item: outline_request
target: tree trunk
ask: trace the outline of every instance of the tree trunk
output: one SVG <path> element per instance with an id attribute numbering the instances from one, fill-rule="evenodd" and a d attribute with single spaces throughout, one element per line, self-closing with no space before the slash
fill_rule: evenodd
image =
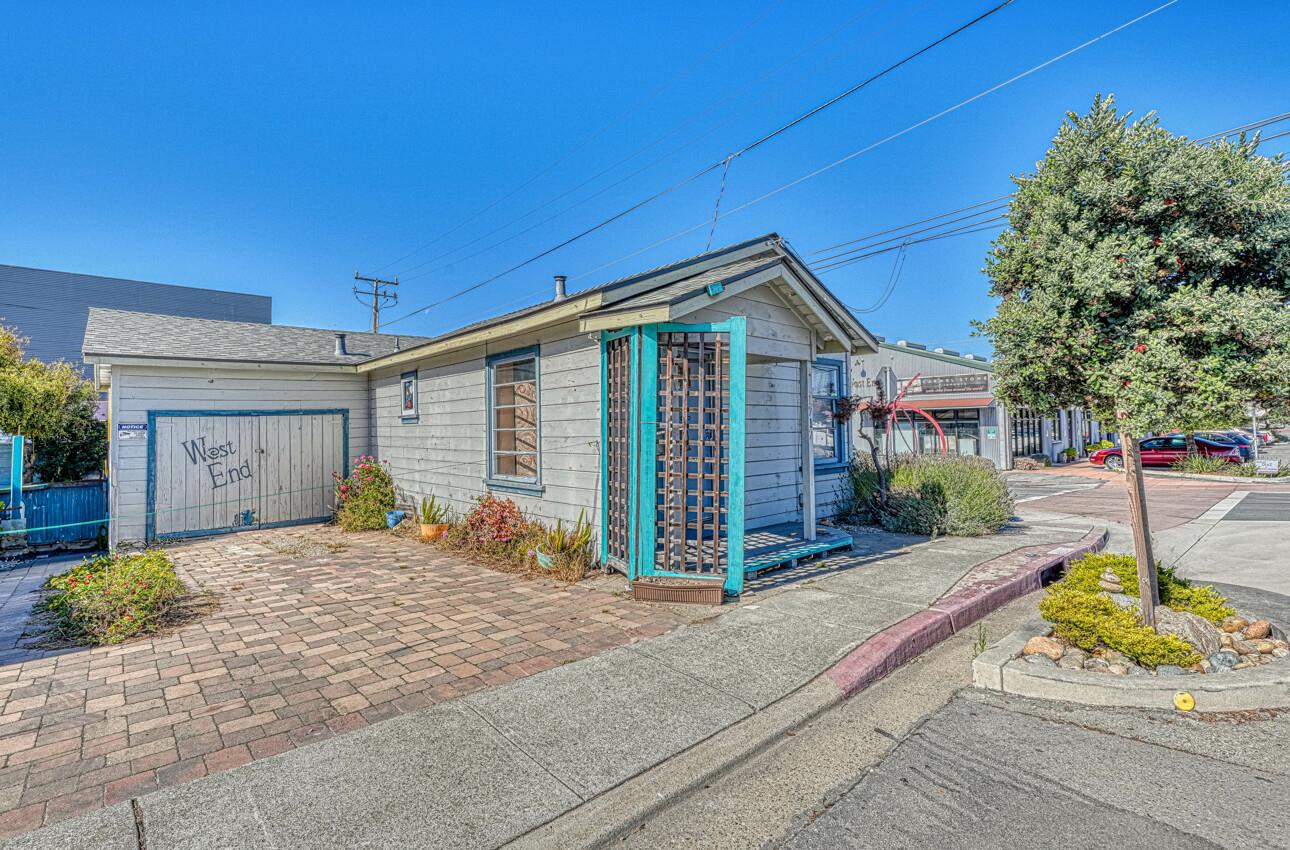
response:
<path id="1" fill-rule="evenodd" d="M 1125 480 L 1128 496 L 1138 576 L 1141 619 L 1145 625 L 1154 628 L 1156 623 L 1155 610 L 1158 600 L 1158 584 L 1146 507 L 1145 487 L 1140 458 L 1139 444 L 1136 436 L 1127 431 L 1121 431 L 1122 452 L 1125 464 Z"/>
<path id="2" fill-rule="evenodd" d="M 1187 431 L 1185 434 L 1187 453 L 1188 457 L 1194 457 L 1198 455 L 1198 450 L 1194 432 Z"/>

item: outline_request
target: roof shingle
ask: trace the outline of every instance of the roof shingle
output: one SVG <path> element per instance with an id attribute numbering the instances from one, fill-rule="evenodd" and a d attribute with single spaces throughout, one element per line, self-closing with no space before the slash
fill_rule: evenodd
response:
<path id="1" fill-rule="evenodd" d="M 106 355 L 167 359 L 268 362 L 286 364 L 351 365 L 423 343 L 425 338 L 416 336 L 333 331 L 326 329 L 190 318 L 91 307 L 83 345 L 84 356 Z M 347 355 L 335 354 L 337 333 L 345 333 Z"/>

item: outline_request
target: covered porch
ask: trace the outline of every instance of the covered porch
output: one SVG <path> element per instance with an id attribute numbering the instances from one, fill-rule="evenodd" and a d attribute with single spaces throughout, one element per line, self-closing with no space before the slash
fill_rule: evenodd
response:
<path id="1" fill-rule="evenodd" d="M 849 352 L 855 342 L 781 258 L 757 259 L 722 267 L 674 285 L 668 301 L 651 292 L 651 306 L 637 305 L 583 318 L 584 328 L 601 331 L 602 397 L 602 474 L 601 561 L 632 579 L 665 576 L 721 583 L 727 597 L 741 594 L 746 577 L 851 545 L 850 535 L 817 524 L 815 471 L 811 435 L 811 367 L 819 352 Z M 653 320 L 624 326 L 627 319 Z"/>

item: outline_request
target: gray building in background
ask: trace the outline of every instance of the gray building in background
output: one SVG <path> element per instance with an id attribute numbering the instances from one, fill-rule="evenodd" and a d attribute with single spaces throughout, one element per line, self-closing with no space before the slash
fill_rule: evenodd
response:
<path id="1" fill-rule="evenodd" d="M 995 399 L 994 366 L 986 359 L 943 348 L 933 348 L 904 340 L 890 343 L 880 338 L 878 353 L 853 357 L 851 365 L 851 393 L 857 399 L 873 398 L 877 384 L 882 384 L 889 400 L 904 391 L 901 400 L 919 408 L 937 422 L 950 454 L 981 455 L 1003 469 L 1012 468 L 1016 457 L 1044 456 L 1057 463 L 1067 448 L 1075 448 L 1077 456 L 1085 456 L 1085 446 L 1103 439 L 1101 424 L 1086 410 L 1068 409 L 1045 413 L 1023 410 L 1011 412 Z M 893 421 L 890 436 L 894 453 L 942 451 L 941 435 L 928 419 L 914 412 L 903 412 Z M 887 433 L 875 435 L 880 446 L 886 446 Z M 860 427 L 858 416 L 853 427 Z"/>
<path id="2" fill-rule="evenodd" d="M 0 264 L 0 324 L 17 329 L 27 339 L 26 355 L 45 361 L 62 360 L 80 364 L 82 345 L 90 306 L 148 313 L 255 323 L 272 323 L 272 299 L 268 296 L 6 265 Z"/>
<path id="3" fill-rule="evenodd" d="M 81 352 L 90 306 L 159 314 L 268 324 L 272 322 L 272 299 L 268 296 L 40 269 L 0 264 L 0 324 L 14 329 L 26 339 L 25 354 L 45 362 L 62 360 L 80 365 L 87 378 L 93 378 L 91 367 L 83 363 Z M 8 482 L 11 468 L 11 436 L 0 432 L 0 486 Z M 100 401 L 100 418 L 106 414 Z"/>

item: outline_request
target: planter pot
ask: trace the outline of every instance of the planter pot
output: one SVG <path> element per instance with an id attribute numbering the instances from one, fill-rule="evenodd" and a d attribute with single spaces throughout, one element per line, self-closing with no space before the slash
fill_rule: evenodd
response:
<path id="1" fill-rule="evenodd" d="M 651 576 L 639 578 L 632 582 L 633 598 L 638 601 L 717 605 L 721 605 L 724 600 L 723 581 L 711 579 L 691 579 L 676 577 L 659 577 Z"/>
<path id="2" fill-rule="evenodd" d="M 427 542 L 441 538 L 450 527 L 449 523 L 436 523 L 432 524 L 420 523 L 420 538 L 423 542 Z"/>

